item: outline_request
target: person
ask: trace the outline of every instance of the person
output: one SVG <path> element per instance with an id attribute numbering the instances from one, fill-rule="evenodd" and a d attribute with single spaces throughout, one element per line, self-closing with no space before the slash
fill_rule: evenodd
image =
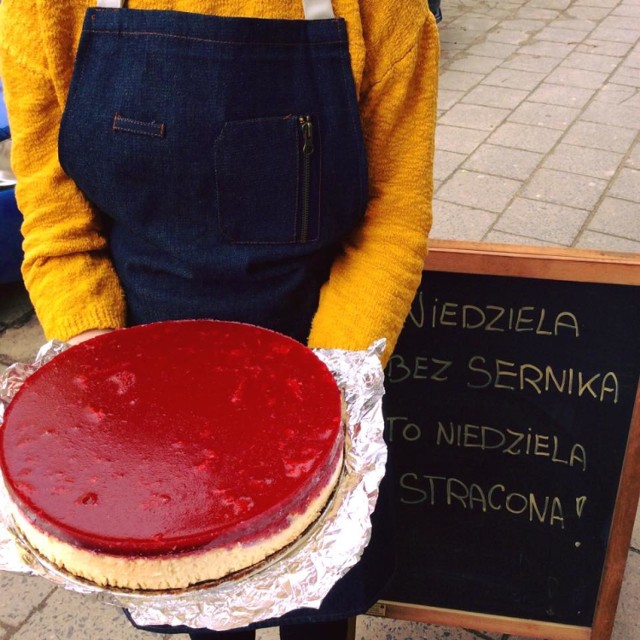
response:
<path id="1" fill-rule="evenodd" d="M 425 0 L 286 0 L 132 0 L 127 6 L 93 7 L 83 0 L 4 0 L 0 6 L 0 68 L 13 135 L 13 167 L 18 179 L 17 199 L 24 218 L 24 280 L 46 336 L 75 343 L 112 329 L 161 320 L 202 317 L 248 322 L 274 329 L 315 347 L 358 350 L 386 337 L 385 363 L 392 351 L 421 277 L 430 225 L 438 58 L 437 28 Z M 376 600 L 393 567 L 384 489 L 373 517 L 373 536 L 360 561 L 334 586 L 318 610 L 299 610 L 263 624 L 280 624 L 282 638 L 338 640 L 346 633 L 346 618 L 362 613 Z M 192 638 L 252 638 L 252 629 L 221 633 L 205 630 L 153 628 L 163 632 L 189 632 Z"/>

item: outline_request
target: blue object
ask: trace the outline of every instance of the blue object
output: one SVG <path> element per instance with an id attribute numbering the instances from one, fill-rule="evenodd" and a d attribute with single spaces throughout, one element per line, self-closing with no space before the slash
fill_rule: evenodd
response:
<path id="1" fill-rule="evenodd" d="M 20 228 L 22 218 L 17 208 L 15 197 L 15 192 L 13 188 L 0 189 L 0 284 L 21 280 L 20 267 L 23 256 L 21 247 L 22 239 Z M 0 142 L 10 137 L 7 114 L 3 98 L 2 84 L 0 81 Z"/>
<path id="2" fill-rule="evenodd" d="M 2 82 L 0 80 L 0 129 L 8 129 L 8 118 L 6 108 L 4 103 L 3 90 Z"/>
<path id="3" fill-rule="evenodd" d="M 21 246 L 22 240 L 20 229 L 22 218 L 16 204 L 14 188 L 0 189 L 0 284 L 21 280 L 20 266 L 22 262 L 23 254 Z"/>

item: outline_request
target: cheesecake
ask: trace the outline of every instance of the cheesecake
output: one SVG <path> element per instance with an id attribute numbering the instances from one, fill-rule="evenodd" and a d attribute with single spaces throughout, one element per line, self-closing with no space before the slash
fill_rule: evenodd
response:
<path id="1" fill-rule="evenodd" d="M 10 500 L 10 512 L 17 529 L 37 554 L 67 573 L 101 586 L 137 590 L 168 590 L 238 578 L 284 552 L 318 521 L 339 481 L 343 462 L 344 430 L 341 394 L 329 370 L 311 350 L 291 338 L 247 324 L 203 320 L 160 322 L 114 331 L 67 349 L 29 377 L 7 408 L 0 434 L 0 467 Z"/>

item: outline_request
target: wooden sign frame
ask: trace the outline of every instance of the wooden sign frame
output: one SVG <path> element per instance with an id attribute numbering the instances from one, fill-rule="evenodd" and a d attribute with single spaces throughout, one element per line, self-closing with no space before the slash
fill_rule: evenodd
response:
<path id="1" fill-rule="evenodd" d="M 620 476 L 610 532 L 592 626 L 586 627 L 508 617 L 381 600 L 369 613 L 385 617 L 467 628 L 553 640 L 608 640 L 611 636 L 640 494 L 640 383 L 635 400 L 623 466 Z M 586 251 L 570 249 L 503 245 L 454 241 L 431 240 L 428 258 L 425 262 L 425 270 L 432 271 L 532 278 L 565 281 L 631 285 L 640 287 L 640 255 L 599 251 Z"/>

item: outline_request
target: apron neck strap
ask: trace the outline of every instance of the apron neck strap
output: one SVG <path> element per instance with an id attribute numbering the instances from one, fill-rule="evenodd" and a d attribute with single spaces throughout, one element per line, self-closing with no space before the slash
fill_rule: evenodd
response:
<path id="1" fill-rule="evenodd" d="M 330 19 L 335 18 L 331 0 L 302 0 L 305 15 L 305 19 L 309 20 Z"/>
<path id="2" fill-rule="evenodd" d="M 331 0 L 302 0 L 305 15 L 305 19 L 309 20 L 328 19 L 334 18 L 334 14 Z M 127 0 L 97 0 L 96 6 L 104 8 L 122 8 L 125 4 Z"/>

